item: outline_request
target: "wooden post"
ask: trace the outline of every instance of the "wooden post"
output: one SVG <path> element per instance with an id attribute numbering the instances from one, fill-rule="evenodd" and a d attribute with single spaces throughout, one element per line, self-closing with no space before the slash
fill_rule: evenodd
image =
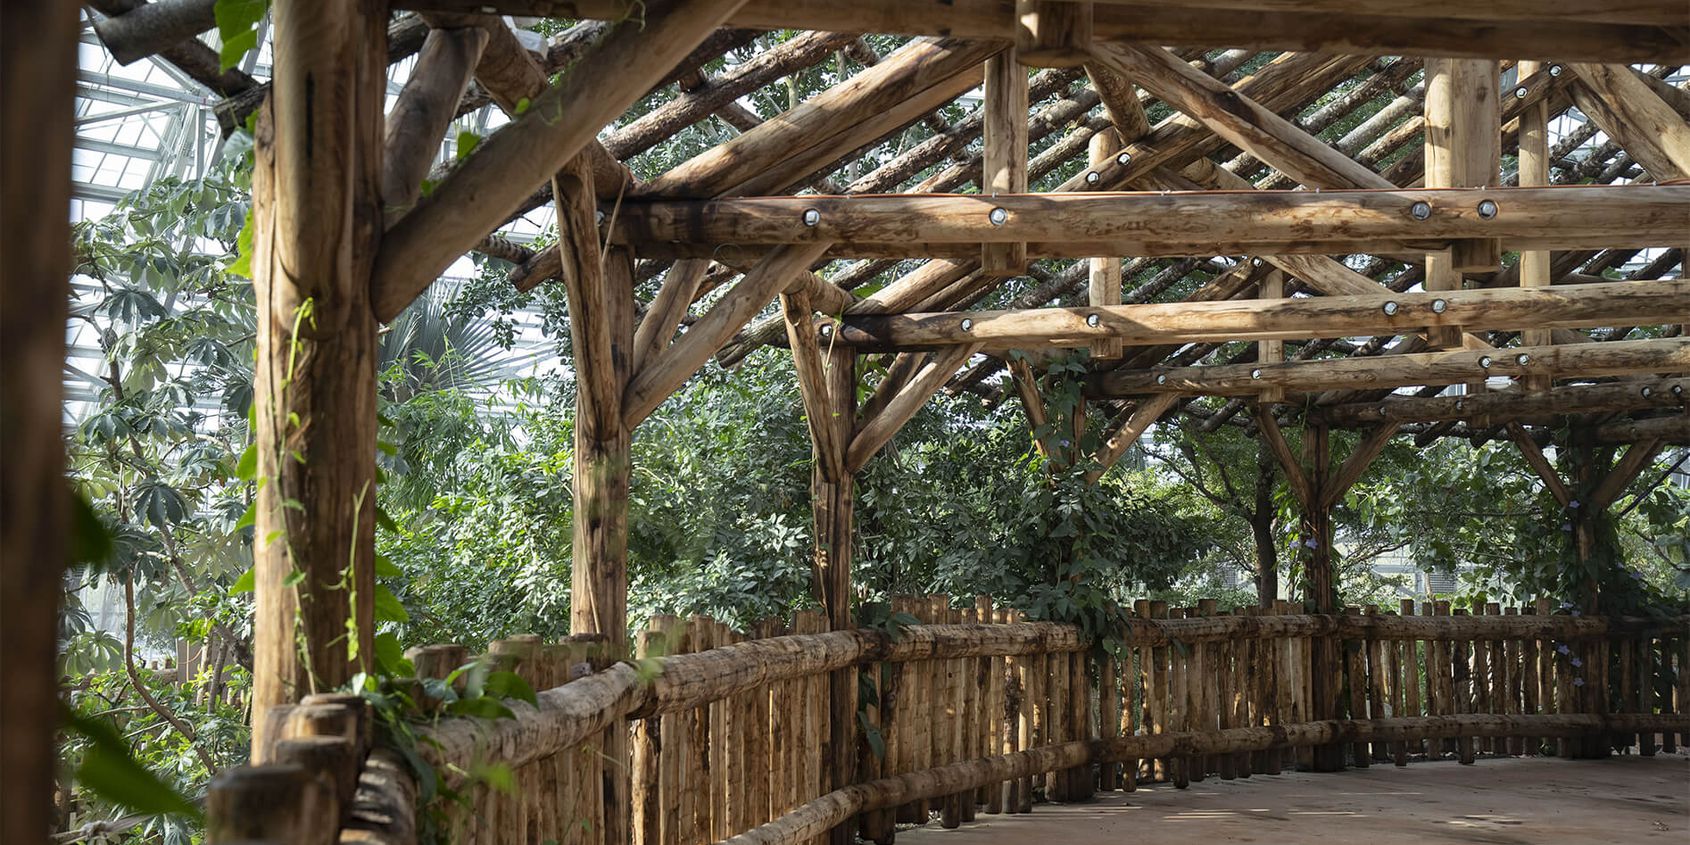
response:
<path id="1" fill-rule="evenodd" d="M 1322 424 L 1307 429 L 1305 448 L 1311 458 L 1308 479 L 1311 494 L 1302 514 L 1302 536 L 1307 552 L 1305 560 L 1306 578 L 1304 602 L 1316 614 L 1335 614 L 1338 608 L 1332 553 L 1331 497 L 1326 494 L 1331 476 L 1328 467 L 1330 452 L 1328 429 Z M 1335 637 L 1316 637 L 1311 639 L 1310 668 L 1312 683 L 1311 718 L 1317 720 L 1340 718 L 1342 704 L 1340 693 L 1343 643 Z M 1339 771 L 1344 769 L 1342 744 L 1334 743 L 1315 748 L 1314 767 L 1316 771 Z"/>
<path id="2" fill-rule="evenodd" d="M 57 657 L 58 614 L 68 553 L 70 498 L 65 478 L 62 404 L 70 250 L 69 213 L 78 49 L 78 8 L 65 2 L 8 4 L 0 54 L 0 177 L 5 189 L 0 222 L 6 260 L 0 267 L 0 436 L 8 446 L 0 474 L 0 635 L 6 647 L 7 681 L 0 689 L 0 721 L 6 728 L 0 754 L 0 790 L 6 797 L 6 810 L 0 818 L 0 840 L 21 843 L 44 842 L 52 828 L 56 731 L 60 722 Z"/>
<path id="3" fill-rule="evenodd" d="M 373 642 L 376 408 L 376 321 L 370 304 L 371 274 L 381 233 L 380 187 L 386 71 L 386 22 L 352 5 L 321 0 L 280 0 L 272 6 L 274 69 L 271 94 L 259 116 L 255 147 L 252 268 L 258 305 L 255 392 L 258 491 L 254 559 L 256 592 L 253 712 L 292 702 L 308 692 L 333 688 L 367 665 Z M 252 736 L 254 750 L 273 740 L 260 721 Z M 357 639 L 346 640 L 350 622 Z"/>
<path id="4" fill-rule="evenodd" d="M 1088 304 L 1095 306 L 1121 305 L 1122 300 L 1122 262 L 1120 257 L 1094 257 L 1089 260 Z M 1090 140 L 1088 150 L 1089 161 L 1094 167 L 1112 159 L 1120 150 L 1122 142 L 1118 132 L 1106 129 L 1093 135 Z M 1091 347 L 1091 353 L 1094 358 L 1110 359 L 1121 358 L 1124 346 L 1119 338 L 1096 340 Z"/>
<path id="5" fill-rule="evenodd" d="M 984 79 L 982 176 L 980 181 L 981 193 L 989 196 L 1026 192 L 1028 184 L 1028 71 L 1007 52 L 1000 52 L 986 60 Z M 1026 272 L 1027 251 L 1024 243 L 983 244 L 981 258 L 981 271 L 986 274 L 1012 276 Z"/>
<path id="6" fill-rule="evenodd" d="M 1518 184 L 1523 188 L 1549 185 L 1549 160 L 1548 137 L 1549 105 L 1547 100 L 1538 100 L 1523 111 L 1519 117 L 1518 146 Z M 1551 253 L 1543 250 L 1522 251 L 1519 258 L 1519 282 L 1521 287 L 1545 287 L 1551 284 Z M 1552 343 L 1552 331 L 1545 329 L 1526 329 L 1521 336 L 1522 346 L 1544 346 Z M 1529 392 L 1545 392 L 1551 387 L 1552 381 L 1548 376 L 1535 374 L 1524 377 L 1523 384 Z M 1546 63 L 1539 61 L 1520 61 L 1516 68 L 1519 79 L 1525 79 L 1548 68 Z"/>

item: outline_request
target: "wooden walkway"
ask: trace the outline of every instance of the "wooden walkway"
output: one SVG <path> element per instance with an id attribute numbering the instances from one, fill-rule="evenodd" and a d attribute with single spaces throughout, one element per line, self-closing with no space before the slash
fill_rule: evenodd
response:
<path id="1" fill-rule="evenodd" d="M 1335 774 L 1298 773 L 1225 781 L 1212 777 L 1184 791 L 1161 785 L 1131 793 L 1102 793 L 1093 804 L 1041 805 L 1030 815 L 985 816 L 959 830 L 941 830 L 937 823 L 898 833 L 900 845 L 1019 845 L 1026 843 L 1077 845 L 1286 842 L 1355 845 L 1403 845 L 1427 843 L 1486 843 L 1492 845 L 1690 843 L 1690 756 L 1675 754 L 1645 758 L 1628 756 L 1599 761 L 1534 758 L 1484 760 L 1471 767 L 1445 761 L 1416 763 L 1402 769 L 1387 765 Z"/>

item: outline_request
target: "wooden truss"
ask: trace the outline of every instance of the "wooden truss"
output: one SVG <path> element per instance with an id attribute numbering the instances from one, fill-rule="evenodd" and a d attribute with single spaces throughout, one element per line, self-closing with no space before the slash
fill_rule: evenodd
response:
<path id="1" fill-rule="evenodd" d="M 1664 443 L 1685 443 L 1690 288 L 1682 268 L 1690 231 L 1690 94 L 1662 78 L 1690 58 L 1690 26 L 1682 0 L 1386 3 L 1375 0 L 1187 0 L 1159 3 L 1022 0 L 397 0 L 394 12 L 324 0 L 275 0 L 275 79 L 266 85 L 209 67 L 197 34 L 215 26 L 208 1 L 91 0 L 104 41 L 125 61 L 156 54 L 226 97 L 231 122 L 258 111 L 257 209 L 261 396 L 259 537 L 286 530 L 291 542 L 259 549 L 257 707 L 291 700 L 314 680 L 337 682 L 355 669 L 345 658 L 294 649 L 294 612 L 327 644 L 348 614 L 333 591 L 351 548 L 359 601 L 371 596 L 373 510 L 362 494 L 374 477 L 374 336 L 466 250 L 509 261 L 519 289 L 559 279 L 568 292 L 578 386 L 573 626 L 624 645 L 629 442 L 639 424 L 713 356 L 728 364 L 769 343 L 789 346 L 815 446 L 816 588 L 834 627 L 849 627 L 852 479 L 935 391 L 1018 392 L 1039 428 L 1036 362 L 1061 349 L 1089 353 L 1088 396 L 1114 416 L 1093 481 L 1157 420 L 1251 427 L 1285 467 L 1315 543 L 1307 600 L 1331 610 L 1330 510 L 1392 436 L 1502 428 L 1543 466 L 1536 426 L 1573 423 L 1594 443 L 1636 442 L 1617 463 L 1581 482 L 1610 503 Z M 776 116 L 751 114 L 740 99 L 842 52 L 864 66 L 854 76 Z M 734 139 L 643 181 L 624 163 L 712 115 L 737 129 Z M 455 166 L 433 168 L 450 118 L 491 101 L 513 119 Z M 558 246 L 535 252 L 494 234 L 514 216 L 549 202 L 558 210 Z M 541 55 L 527 52 L 496 15 L 580 18 Z M 795 37 L 717 75 L 701 69 L 764 29 L 801 29 Z M 861 173 L 851 165 L 917 123 L 929 136 Z M 892 354 L 886 374 L 858 408 L 858 355 Z M 391 111 L 384 114 L 385 64 L 415 55 L 416 65 Z M 854 736 L 829 736 L 833 783 L 853 782 Z M 1362 446 L 1332 467 L 1329 426 L 1363 428 Z M 1546 126 L 1575 105 L 1591 121 L 1551 149 Z M 684 93 L 641 117 L 617 123 L 632 104 L 673 83 Z M 854 677 L 834 681 L 835 726 L 852 725 Z M 935 111 L 978 87 L 984 102 L 962 120 L 936 120 Z M 858 36 L 868 32 L 915 37 L 882 57 Z M 1331 127 L 1381 97 L 1390 104 L 1344 134 Z M 316 331 L 303 338 L 289 332 L 301 302 L 313 303 Z M 282 581 L 297 570 L 312 601 L 296 608 Z M 1281 430 L 1288 419 L 1308 424 L 1300 453 Z M 625 782 L 611 782 L 604 800 L 625 807 Z M 1471 386 L 1462 397 L 1433 396 L 1450 383 Z M 1609 142 L 1572 158 L 1600 129 Z M 1502 155 L 1518 151 L 1518 172 L 1503 173 Z M 1646 248 L 1651 260 L 1616 278 Z M 304 460 L 277 460 L 283 442 Z"/>

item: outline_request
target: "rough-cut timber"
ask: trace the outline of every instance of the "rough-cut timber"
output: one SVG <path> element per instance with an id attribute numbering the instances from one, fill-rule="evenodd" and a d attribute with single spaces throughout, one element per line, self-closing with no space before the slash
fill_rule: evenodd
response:
<path id="1" fill-rule="evenodd" d="M 376 409 L 375 381 L 376 325 L 369 300 L 371 265 L 380 236 L 381 108 L 385 93 L 385 24 L 341 3 L 294 0 L 273 8 L 273 41 L 276 64 L 272 94 L 259 120 L 255 149 L 253 266 L 258 315 L 255 403 L 258 490 L 254 551 L 256 609 L 252 703 L 254 714 L 342 684 L 365 664 L 350 662 L 349 626 L 362 662 L 372 654 L 373 629 Z M 252 738 L 255 750 L 271 741 L 259 719 Z"/>
<path id="2" fill-rule="evenodd" d="M 862 196 L 862 197 L 762 197 L 697 202 L 628 202 L 622 205 L 611 240 L 638 246 L 643 251 L 666 244 L 738 245 L 824 242 L 876 245 L 889 255 L 925 256 L 933 245 L 1020 241 L 1062 245 L 1073 255 L 1216 254 L 1222 246 L 1261 244 L 1265 253 L 1287 245 L 1439 240 L 1490 236 L 1528 245 L 1672 246 L 1690 222 L 1690 185 L 1409 190 L 1410 191 L 1089 193 L 1088 194 Z M 1489 200 L 1497 206 L 1493 217 L 1481 217 L 1479 203 Z M 1415 218 L 1416 203 L 1423 203 L 1424 220 Z M 1308 252 L 1290 245 L 1283 252 Z"/>
<path id="3" fill-rule="evenodd" d="M 1500 349 L 1492 351 L 1450 351 L 1364 358 L 1295 361 L 1276 364 L 1172 367 L 1133 372 L 1107 372 L 1090 377 L 1087 390 L 1096 395 L 1113 396 L 1160 392 L 1237 395 L 1253 393 L 1266 384 L 1278 384 L 1292 394 L 1337 389 L 1378 388 L 1461 383 L 1481 378 L 1541 374 L 1557 377 L 1670 373 L 1690 370 L 1690 339 L 1669 339 Z"/>
<path id="4" fill-rule="evenodd" d="M 914 348 L 977 343 L 988 349 L 1085 346 L 1099 339 L 1116 339 L 1128 346 L 1250 340 L 1318 338 L 1407 333 L 1419 326 L 1467 326 L 1496 330 L 1650 323 L 1681 311 L 1690 318 L 1690 281 L 1658 281 L 1616 286 L 1607 284 L 1484 290 L 1279 299 L 1250 299 L 1207 302 L 859 316 L 846 314 L 839 331 L 844 341 L 864 347 Z"/>

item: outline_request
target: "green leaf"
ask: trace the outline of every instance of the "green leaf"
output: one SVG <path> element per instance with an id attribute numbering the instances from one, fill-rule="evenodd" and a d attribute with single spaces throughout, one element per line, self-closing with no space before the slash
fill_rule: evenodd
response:
<path id="1" fill-rule="evenodd" d="M 393 534 L 399 534 L 400 531 L 397 525 L 387 513 L 378 505 L 375 512 L 377 526 Z"/>
<path id="2" fill-rule="evenodd" d="M 236 580 L 231 586 L 229 591 L 231 595 L 235 595 L 254 592 L 255 586 L 255 569 L 249 568 L 240 576 Z"/>
<path id="3" fill-rule="evenodd" d="M 374 569 L 376 577 L 385 578 L 399 577 L 403 572 L 385 554 L 377 553 L 374 558 Z"/>
<path id="4" fill-rule="evenodd" d="M 200 821 L 200 811 L 187 799 L 135 760 L 120 734 L 107 723 L 67 710 L 63 713 L 68 727 L 88 739 L 91 745 L 75 774 L 77 781 L 103 798 L 137 813 L 148 814 L 178 814 Z"/>
<path id="5" fill-rule="evenodd" d="M 409 660 L 405 659 L 403 646 L 397 635 L 391 632 L 377 634 L 374 641 L 375 652 L 379 666 L 383 673 L 394 676 L 414 676 L 414 668 Z"/>
<path id="6" fill-rule="evenodd" d="M 469 156 L 482 140 L 481 136 L 474 132 L 467 130 L 459 131 L 456 140 L 457 144 L 456 159 L 461 160 Z"/>
<path id="7" fill-rule="evenodd" d="M 268 0 L 216 0 L 214 14 L 222 44 L 220 51 L 221 70 L 227 70 L 238 64 L 248 51 L 257 48 L 257 28 L 268 10 Z"/>
<path id="8" fill-rule="evenodd" d="M 112 535 L 87 500 L 79 493 L 72 491 L 72 535 L 71 539 L 72 559 L 76 562 L 86 564 L 103 564 L 112 557 L 114 546 Z"/>
<path id="9" fill-rule="evenodd" d="M 450 715 L 475 717 L 491 719 L 514 718 L 514 712 L 498 699 L 489 697 L 464 698 L 449 704 L 446 709 Z"/>
<path id="10" fill-rule="evenodd" d="M 286 588 L 292 588 L 304 582 L 306 575 L 303 570 L 294 569 L 284 578 L 283 585 Z"/>
<path id="11" fill-rule="evenodd" d="M 257 503 L 255 498 L 246 508 L 242 515 L 235 525 L 233 531 L 239 531 L 244 528 L 254 526 L 256 521 Z"/>
<path id="12" fill-rule="evenodd" d="M 489 673 L 484 684 L 483 691 L 485 695 L 497 698 L 512 698 L 526 702 L 534 706 L 538 706 L 537 697 L 531 686 L 516 673 L 508 671 L 496 671 Z"/>
<path id="13" fill-rule="evenodd" d="M 409 620 L 409 614 L 399 600 L 389 588 L 379 584 L 375 586 L 374 599 L 374 617 L 376 621 L 399 622 L 405 622 Z"/>
<path id="14" fill-rule="evenodd" d="M 243 481 L 253 481 L 256 475 L 257 446 L 256 442 L 248 445 L 239 459 L 235 472 L 237 478 Z"/>

